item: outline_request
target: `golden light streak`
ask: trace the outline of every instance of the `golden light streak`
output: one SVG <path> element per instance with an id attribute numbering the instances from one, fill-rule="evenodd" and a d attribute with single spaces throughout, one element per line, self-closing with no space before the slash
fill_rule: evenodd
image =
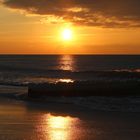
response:
<path id="1" fill-rule="evenodd" d="M 73 83 L 75 81 L 71 79 L 59 79 L 57 82 L 69 83 Z"/>
<path id="2" fill-rule="evenodd" d="M 75 68 L 74 59 L 73 61 L 73 56 L 69 55 L 63 55 L 60 57 L 59 64 L 59 68 L 60 70 L 73 71 Z"/>
<path id="3" fill-rule="evenodd" d="M 79 124 L 79 120 L 78 118 L 74 118 L 67 116 L 63 117 L 65 116 L 56 116 L 51 114 L 47 114 L 43 116 L 42 121 L 45 125 L 42 128 L 42 132 L 44 132 L 44 134 L 43 135 L 45 140 L 71 140 L 72 138 L 72 133 L 74 133 L 74 129 L 71 128 L 74 127 L 78 122 Z"/>

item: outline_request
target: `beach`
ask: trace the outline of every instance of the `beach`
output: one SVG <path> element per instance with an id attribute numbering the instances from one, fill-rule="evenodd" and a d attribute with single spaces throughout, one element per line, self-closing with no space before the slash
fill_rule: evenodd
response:
<path id="1" fill-rule="evenodd" d="M 48 102 L 44 103 L 33 101 L 27 101 L 19 99 L 18 94 L 23 92 L 23 94 L 27 92 L 27 88 L 25 87 L 1 86 L 0 87 L 0 94 L 3 95 L 0 99 L 0 139 L 3 140 L 62 140 L 94 140 L 92 139 L 99 140 L 113 140 L 111 139 L 118 140 L 140 140 L 140 119 L 139 121 L 140 113 L 138 112 L 131 112 L 111 111 L 107 111 L 95 110 L 73 104 L 56 102 Z M 10 94 L 13 96 L 6 96 Z M 10 98 L 14 96 L 16 98 Z"/>

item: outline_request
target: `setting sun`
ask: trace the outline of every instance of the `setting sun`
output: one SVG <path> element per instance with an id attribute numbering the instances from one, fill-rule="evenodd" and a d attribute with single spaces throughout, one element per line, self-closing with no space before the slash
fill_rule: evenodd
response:
<path id="1" fill-rule="evenodd" d="M 68 29 L 64 29 L 62 32 L 62 39 L 66 41 L 68 41 L 72 39 L 72 30 L 67 28 Z"/>

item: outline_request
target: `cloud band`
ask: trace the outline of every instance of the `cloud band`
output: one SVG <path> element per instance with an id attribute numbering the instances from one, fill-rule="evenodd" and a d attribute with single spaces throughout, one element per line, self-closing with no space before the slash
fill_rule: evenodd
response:
<path id="1" fill-rule="evenodd" d="M 140 4 L 140 0 L 89 0 L 2 0 L 2 3 L 6 6 L 11 8 L 24 10 L 30 13 L 49 16 L 54 16 L 58 18 L 64 19 L 65 21 L 69 21 L 75 24 L 82 25 L 92 26 L 111 27 L 140 27 L 140 9 L 139 11 Z"/>

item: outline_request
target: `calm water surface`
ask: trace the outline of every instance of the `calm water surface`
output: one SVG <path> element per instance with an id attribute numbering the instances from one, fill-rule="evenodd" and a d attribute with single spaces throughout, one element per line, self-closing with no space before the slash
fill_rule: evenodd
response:
<path id="1" fill-rule="evenodd" d="M 34 105 L 34 103 L 12 102 L 6 102 L 2 101 L 0 105 L 0 140 L 113 140 L 111 139 L 120 140 L 140 140 L 140 128 L 138 124 L 140 124 L 139 118 L 140 114 L 136 113 L 121 113 L 101 112 L 103 113 L 97 112 L 88 112 L 88 110 L 82 110 L 80 109 L 76 110 L 76 107 L 73 108 L 67 105 L 68 106 L 64 108 L 65 105 L 51 104 L 46 106 L 48 108 L 43 108 L 39 105 Z"/>

